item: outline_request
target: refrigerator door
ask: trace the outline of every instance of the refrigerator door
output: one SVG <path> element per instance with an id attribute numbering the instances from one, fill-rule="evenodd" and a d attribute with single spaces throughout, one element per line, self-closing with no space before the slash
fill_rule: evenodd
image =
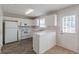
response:
<path id="1" fill-rule="evenodd" d="M 7 21 L 5 23 L 5 43 L 9 43 L 12 42 L 17 41 L 17 22 L 13 22 Z"/>

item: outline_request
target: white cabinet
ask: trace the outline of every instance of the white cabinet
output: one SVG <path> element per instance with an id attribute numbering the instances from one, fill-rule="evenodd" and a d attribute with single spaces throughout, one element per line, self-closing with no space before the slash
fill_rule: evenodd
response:
<path id="1" fill-rule="evenodd" d="M 55 22 L 56 18 L 55 15 L 51 15 L 43 17 L 44 19 L 45 17 L 45 24 L 47 27 L 50 26 L 55 26 Z M 33 20 L 33 25 L 35 25 L 36 27 L 37 21 L 36 20 L 40 19 L 40 18 L 36 18 L 38 19 Z M 42 19 L 43 18 L 41 18 L 41 19 Z"/>
<path id="2" fill-rule="evenodd" d="M 46 26 L 54 26 L 55 20 L 55 19 L 54 15 L 49 15 L 51 16 L 46 16 L 45 18 L 45 22 Z"/>
<path id="3" fill-rule="evenodd" d="M 28 26 L 32 26 L 33 24 L 33 20 L 27 19 L 21 19 L 20 22 L 21 22 L 21 26 L 27 25 Z"/>
<path id="4" fill-rule="evenodd" d="M 27 26 L 32 26 L 33 24 L 33 20 L 31 19 L 25 19 L 12 17 L 8 17 L 4 16 L 4 18 L 2 19 L 7 20 L 17 21 L 18 22 L 18 26 L 23 26 L 27 24 Z M 22 33 L 22 39 L 24 39 L 31 37 L 30 33 L 29 35 L 28 35 L 24 33 Z M 21 38 L 21 31 L 20 27 L 16 28 L 18 29 L 18 40 L 20 40 Z M 30 30 L 31 30 L 31 29 L 30 28 Z"/>
<path id="5" fill-rule="evenodd" d="M 32 36 L 32 28 L 30 27 L 26 27 L 19 29 L 19 33 L 18 38 L 19 40 L 24 39 L 31 38 Z"/>
<path id="6" fill-rule="evenodd" d="M 31 33 L 30 35 L 31 30 L 32 30 L 29 26 L 32 26 L 33 24 L 32 20 L 33 21 L 34 20 L 28 19 L 20 19 L 19 24 L 21 26 L 26 26 L 24 25 L 28 26 L 28 27 L 24 29 L 24 31 L 23 30 L 21 34 L 21 32 L 22 28 L 17 31 L 19 31 L 18 34 L 19 32 L 18 37 L 19 41 L 21 39 L 26 39 L 31 37 Z M 25 31 L 29 32 L 28 33 L 24 33 L 24 32 Z"/>
<path id="7" fill-rule="evenodd" d="M 56 44 L 56 32 L 48 31 L 40 31 L 42 32 L 37 32 L 33 34 L 33 49 L 35 52 L 40 54 L 43 53 L 49 49 L 55 46 Z"/>

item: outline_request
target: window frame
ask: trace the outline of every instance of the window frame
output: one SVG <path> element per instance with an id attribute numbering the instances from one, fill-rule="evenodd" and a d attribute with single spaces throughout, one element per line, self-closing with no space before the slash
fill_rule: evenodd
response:
<path id="1" fill-rule="evenodd" d="M 69 16 L 64 16 L 62 17 L 62 31 L 63 33 L 76 33 L 76 15 L 69 15 Z M 74 23 L 74 27 L 73 28 L 71 26 L 72 23 Z M 73 21 L 75 21 L 75 22 L 73 22 L 71 21 L 72 19 L 70 18 L 75 17 L 73 18 Z M 68 24 L 68 21 L 70 24 Z M 72 31 L 71 29 L 73 29 Z M 68 18 L 69 18 L 69 21 Z M 65 27 L 64 24 L 65 24 Z M 66 28 L 66 29 L 63 29 Z M 67 30 L 65 31 L 65 30 Z M 65 18 L 65 19 L 64 19 Z M 66 21 L 66 22 L 65 21 Z M 71 22 L 70 21 L 71 21 Z M 65 23 L 64 22 L 65 22 Z M 66 23 L 66 24 L 65 23 Z M 70 26 L 70 27 L 69 26 Z M 69 27 L 69 28 L 68 27 Z M 67 28 L 68 28 L 68 29 Z"/>
<path id="2" fill-rule="evenodd" d="M 45 18 L 39 18 L 41 19 L 36 19 L 37 26 L 42 27 L 43 24 L 43 27 L 46 27 L 45 22 Z M 44 24 L 40 23 L 43 21 L 41 20 L 44 20 Z"/>

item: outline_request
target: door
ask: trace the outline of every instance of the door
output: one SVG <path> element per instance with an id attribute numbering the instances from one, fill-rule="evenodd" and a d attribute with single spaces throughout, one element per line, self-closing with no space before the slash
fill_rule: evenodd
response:
<path id="1" fill-rule="evenodd" d="M 17 41 L 17 22 L 11 21 L 5 21 L 5 40 L 4 40 L 6 45 L 6 43 L 8 43 L 12 42 Z"/>
<path id="2" fill-rule="evenodd" d="M 58 38 L 59 40 L 58 41 L 59 45 L 63 47 L 71 50 L 77 52 L 78 50 L 78 21 L 76 16 L 74 15 L 75 16 L 71 15 L 69 16 L 60 17 L 62 18 L 59 20 L 58 21 L 59 26 L 58 24 L 59 29 Z"/>

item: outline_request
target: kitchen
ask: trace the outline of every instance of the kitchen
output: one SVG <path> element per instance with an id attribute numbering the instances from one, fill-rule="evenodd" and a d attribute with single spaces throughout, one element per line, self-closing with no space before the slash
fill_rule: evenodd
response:
<path id="1" fill-rule="evenodd" d="M 22 41 L 23 39 L 26 39 L 27 40 L 28 38 L 32 38 L 33 37 L 33 34 L 34 32 L 43 31 L 46 30 L 46 28 L 40 28 L 39 25 L 37 23 L 35 24 L 35 23 L 37 20 L 31 20 L 31 19 L 29 20 L 29 19 L 14 18 L 14 17 L 4 17 L 4 19 L 6 22 L 8 21 L 9 22 L 9 21 L 17 21 L 17 24 L 16 24 L 17 25 L 17 28 L 18 30 L 16 30 L 14 34 L 11 32 L 11 34 L 9 34 L 10 29 L 9 31 L 7 31 L 7 28 L 6 31 L 8 32 L 5 34 L 6 35 L 6 39 L 5 40 L 10 42 L 6 42 L 6 43 L 4 42 L 4 45 L 7 44 L 7 43 L 16 42 L 16 41 L 20 41 L 20 40 Z M 51 20 L 51 18 L 50 17 L 52 17 L 53 16 L 54 19 L 54 16 L 53 15 L 48 16 L 47 18 L 49 17 L 50 19 Z M 11 26 L 12 27 L 13 25 L 11 26 L 12 23 L 11 24 L 8 24 L 8 25 L 6 24 L 7 26 Z M 14 41 L 12 40 L 12 41 L 9 40 L 12 39 L 12 38 L 15 39 Z M 49 24 L 46 24 L 51 27 L 50 25 L 51 25 L 50 23 Z M 15 23 L 14 23 L 14 26 L 15 26 Z M 55 25 L 52 23 L 52 25 Z M 44 21 L 46 20 L 44 19 Z M 13 35 L 15 35 L 15 36 L 13 36 Z M 9 37 L 10 35 L 11 37 Z M 13 31 L 13 30 L 10 30 Z M 36 25 L 38 25 L 36 26 Z M 15 34 L 15 33 L 17 33 Z M 16 37 L 14 38 L 14 37 Z M 48 21 L 47 21 L 48 22 Z M 52 21 L 51 21 L 52 22 Z M 33 22 L 34 22 L 34 23 Z M 17 24 L 18 24 L 18 25 Z M 49 30 L 49 29 L 48 30 Z M 50 29 L 51 30 L 51 29 Z M 5 31 L 4 31 L 5 32 Z M 17 32 L 16 31 L 17 31 Z M 12 36 L 11 35 L 12 35 Z M 4 37 L 3 37 L 4 38 Z"/>
<path id="2" fill-rule="evenodd" d="M 36 53 L 39 54 L 46 53 L 48 54 L 53 53 L 51 54 L 56 53 L 70 53 L 70 54 L 74 53 L 78 53 L 78 46 L 78 41 L 70 40 L 69 41 L 65 40 L 66 38 L 69 39 L 71 38 L 69 37 L 72 36 L 74 37 L 70 39 L 72 39 L 75 37 L 77 40 L 78 36 L 73 34 L 74 35 L 71 35 L 67 36 L 67 35 L 62 33 L 61 28 L 61 21 L 58 20 L 60 20 L 59 15 L 60 17 L 64 15 L 65 8 L 67 8 L 69 10 L 73 9 L 74 8 L 75 8 L 78 10 L 77 7 L 79 6 L 74 7 L 73 5 L 67 5 L 69 4 L 65 5 L 66 4 L 62 5 L 63 4 L 59 5 L 53 5 L 55 4 L 45 5 L 40 4 L 38 5 L 30 5 L 32 4 L 28 5 L 27 4 L 25 5 L 2 5 L 3 16 L 2 21 L 2 27 L 3 31 L 1 31 L 2 33 L 2 38 L 3 38 L 0 44 L 1 44 L 0 46 L 2 46 L 1 50 L 3 54 L 7 53 L 7 54 L 11 53 L 15 54 L 19 53 L 24 54 L 33 54 L 31 53 L 36 54 Z M 77 42 L 77 43 L 74 43 L 74 46 L 68 45 L 67 46 L 67 42 L 69 45 L 70 41 L 72 45 L 73 42 Z M 71 15 L 73 11 L 74 14 L 78 12 L 76 12 L 72 10 Z M 30 9 L 26 9 L 28 8 L 30 7 Z M 73 17 L 72 17 L 73 19 L 75 18 Z M 66 35 L 65 37 L 63 36 Z M 45 10 L 46 8 L 46 12 Z M 26 12 L 24 12 L 25 10 Z M 25 15 L 23 14 L 25 13 Z M 61 37 L 62 35 L 62 39 Z M 51 9 L 48 9 L 49 8 Z M 37 11 L 38 10 L 40 11 Z M 51 52 L 52 51 L 54 52 Z"/>

